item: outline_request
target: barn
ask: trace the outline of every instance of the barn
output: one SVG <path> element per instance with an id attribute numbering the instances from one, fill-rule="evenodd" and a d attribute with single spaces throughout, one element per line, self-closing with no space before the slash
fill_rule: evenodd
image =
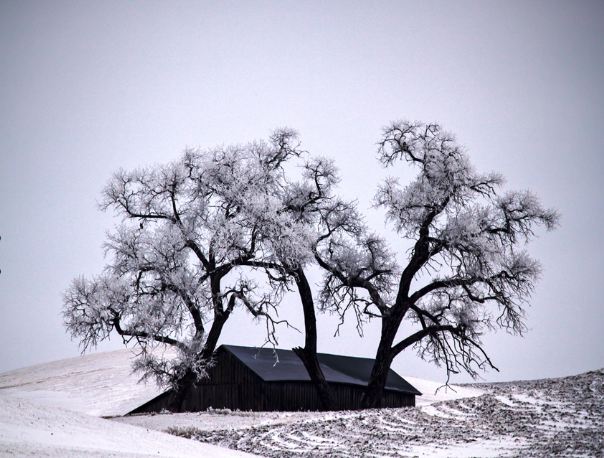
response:
<path id="1" fill-rule="evenodd" d="M 182 411 L 201 411 L 210 408 L 222 408 L 258 411 L 284 411 L 319 410 L 320 404 L 319 397 L 302 362 L 294 352 L 290 350 L 223 345 L 216 350 L 216 363 L 209 372 L 209 378 L 187 392 L 182 401 Z M 318 358 L 327 382 L 331 388 L 335 410 L 352 410 L 361 408 L 361 399 L 368 382 L 373 363 L 372 359 L 326 354 L 318 354 Z M 387 379 L 383 406 L 388 407 L 415 406 L 415 396 L 422 394 L 391 369 Z M 175 393 L 169 390 L 130 412 L 131 414 L 157 412 L 175 405 Z"/>

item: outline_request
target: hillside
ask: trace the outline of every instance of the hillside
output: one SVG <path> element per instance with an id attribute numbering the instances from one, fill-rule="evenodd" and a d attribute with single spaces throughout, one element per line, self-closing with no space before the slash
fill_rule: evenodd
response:
<path id="1" fill-rule="evenodd" d="M 162 456 L 166 457 L 241 458 L 253 456 L 246 453 L 227 450 L 219 447 L 192 441 L 184 438 L 175 437 L 165 433 L 123 424 L 57 407 L 39 404 L 19 397 L 17 393 L 6 393 L 0 390 L 0 456 L 65 457 L 139 457 Z"/>
<path id="2" fill-rule="evenodd" d="M 107 416 L 124 414 L 160 393 L 160 389 L 153 384 L 138 383 L 139 376 L 132 374 L 131 365 L 132 353 L 126 349 L 109 352 L 101 352 L 32 366 L 0 374 L 0 392 L 18 392 L 20 397 L 30 399 L 39 404 L 50 406 L 57 406 L 95 416 Z"/>
<path id="3" fill-rule="evenodd" d="M 165 433 L 119 423 L 98 417 L 102 415 L 120 415 L 159 393 L 157 386 L 137 384 L 138 378 L 130 373 L 130 354 L 127 350 L 94 354 L 38 365 L 0 374 L 0 456 L 71 457 L 143 457 L 148 456 L 222 458 L 240 458 L 253 456 L 243 452 L 234 451 L 173 436 Z"/>
<path id="4" fill-rule="evenodd" d="M 482 390 L 483 394 L 472 397 L 437 402 L 410 409 L 386 409 L 356 412 L 299 415 L 296 419 L 277 419 L 247 428 L 211 430 L 205 421 L 198 420 L 202 425 L 196 429 L 192 424 L 171 429 L 172 433 L 240 450 L 248 450 L 269 457 L 328 456 L 332 457 L 449 456 L 453 457 L 522 456 L 602 456 L 604 449 L 604 369 L 570 377 L 495 384 L 480 384 L 472 388 Z"/>

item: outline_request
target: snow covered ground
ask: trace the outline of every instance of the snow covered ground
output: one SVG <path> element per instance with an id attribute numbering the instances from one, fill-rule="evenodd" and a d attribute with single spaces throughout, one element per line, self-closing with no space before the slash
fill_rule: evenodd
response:
<path id="1" fill-rule="evenodd" d="M 198 418 L 199 428 L 192 423 L 180 426 L 178 421 L 172 421 L 172 433 L 240 450 L 250 450 L 268 457 L 326 456 L 337 457 L 443 456 L 450 457 L 527 456 L 604 456 L 604 369 L 571 377 L 500 384 L 482 384 L 466 388 L 483 392 L 477 396 L 446 400 L 409 409 L 386 409 L 354 412 L 299 414 L 295 417 L 278 418 L 279 414 L 268 415 L 270 422 L 265 420 L 254 426 L 245 425 L 222 427 L 215 421 L 216 429 L 208 428 L 210 423 L 203 415 Z M 171 423 L 170 418 L 164 418 L 164 426 Z M 143 422 L 143 418 L 135 417 L 137 421 Z M 232 413 L 236 418 L 242 414 Z"/>
<path id="2" fill-rule="evenodd" d="M 474 387 L 452 385 L 447 387 L 442 383 L 409 376 L 403 376 L 407 381 L 421 392 L 422 396 L 416 397 L 416 406 L 422 406 L 437 402 L 479 396 L 484 393 L 484 390 Z"/>
<path id="3" fill-rule="evenodd" d="M 65 408 L 97 416 L 123 415 L 162 392 L 152 383 L 138 383 L 139 377 L 131 373 L 132 353 L 126 349 L 109 352 L 102 352 L 23 368 L 0 374 L 0 392 L 18 392 L 21 397 L 30 397 L 33 401 L 49 406 L 59 405 Z"/>
<path id="4" fill-rule="evenodd" d="M 138 377 L 130 375 L 130 354 L 127 350 L 94 354 L 30 367 L 0 374 L 0 456 L 95 457 L 139 457 L 148 456 L 226 458 L 244 458 L 252 455 L 190 440 L 160 432 L 116 422 L 97 417 L 101 415 L 121 415 L 161 392 L 156 386 L 137 384 Z"/>
<path id="5" fill-rule="evenodd" d="M 189 440 L 160 432 L 123 424 L 54 406 L 41 405 L 20 397 L 17 393 L 5 393 L 0 390 L 0 456 L 16 456 L 79 457 L 83 456 L 98 457 L 142 457 L 146 456 L 240 458 L 251 455 Z"/>
<path id="6" fill-rule="evenodd" d="M 359 412 L 277 412 L 267 413 L 218 411 L 197 413 L 120 416 L 160 393 L 158 387 L 136 383 L 138 378 L 130 373 L 130 352 L 121 350 L 58 361 L 0 374 L 0 456 L 165 456 L 242 457 L 251 452 L 267 457 L 322 456 L 344 457 L 413 456 L 603 456 L 604 418 L 604 370 L 558 379 L 490 384 L 465 385 L 436 391 L 442 384 L 411 377 L 404 377 L 425 395 L 418 398 L 416 408 L 375 410 Z"/>

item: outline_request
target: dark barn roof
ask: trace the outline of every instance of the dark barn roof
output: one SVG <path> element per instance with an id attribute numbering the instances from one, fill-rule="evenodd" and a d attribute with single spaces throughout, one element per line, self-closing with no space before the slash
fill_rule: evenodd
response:
<path id="1" fill-rule="evenodd" d="M 280 349 L 247 347 L 230 345 L 222 345 L 218 350 L 228 351 L 265 382 L 290 381 L 310 381 L 310 378 L 301 360 L 293 351 Z M 361 386 L 367 386 L 374 360 L 370 359 L 319 353 L 318 358 L 327 382 Z M 416 395 L 422 394 L 390 368 L 385 388 L 387 390 Z"/>

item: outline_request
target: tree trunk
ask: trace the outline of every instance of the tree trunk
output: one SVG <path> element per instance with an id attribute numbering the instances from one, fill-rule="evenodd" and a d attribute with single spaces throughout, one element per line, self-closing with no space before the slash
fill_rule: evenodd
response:
<path id="1" fill-rule="evenodd" d="M 378 408 L 383 406 L 384 390 L 390 368 L 394 355 L 392 351 L 392 347 L 399 325 L 400 321 L 390 318 L 384 317 L 382 323 L 382 331 L 380 341 L 367 388 L 362 400 L 362 404 L 364 408 Z"/>
<path id="2" fill-rule="evenodd" d="M 209 360 L 212 356 L 215 350 L 224 325 L 229 317 L 229 311 L 224 311 L 219 313 L 215 312 L 213 321 L 209 332 L 203 349 L 201 354 L 201 358 Z"/>
<path id="3" fill-rule="evenodd" d="M 222 275 L 212 275 L 210 281 L 211 285 L 212 299 L 214 310 L 214 318 L 203 349 L 201 355 L 203 359 L 209 360 L 212 356 L 215 350 L 224 325 L 230 315 L 230 310 L 227 306 L 226 310 L 223 306 L 221 291 L 221 281 Z"/>
<path id="4" fill-rule="evenodd" d="M 215 350 L 224 325 L 229 317 L 230 313 L 228 310 L 222 311 L 215 309 L 214 318 L 213 322 L 202 350 L 198 357 L 202 360 L 209 362 L 213 355 Z M 189 370 L 185 374 L 177 383 L 175 390 L 175 396 L 170 408 L 171 411 L 180 412 L 185 412 L 185 403 L 187 395 L 190 391 L 196 388 L 197 377 L 196 374 Z"/>
<path id="5" fill-rule="evenodd" d="M 168 409 L 173 412 L 182 412 L 186 411 L 185 406 L 187 395 L 190 391 L 196 388 L 197 378 L 196 374 L 189 370 L 178 381 L 175 388 L 175 396 Z M 228 318 L 228 313 L 216 314 L 204 346 L 198 357 L 202 360 L 209 362 L 213 355 L 223 327 Z"/>
<path id="6" fill-rule="evenodd" d="M 321 405 L 322 410 L 330 410 L 333 408 L 330 389 L 326 381 L 318 360 L 317 353 L 317 337 L 316 318 L 311 289 L 303 270 L 300 268 L 295 271 L 297 285 L 303 308 L 305 328 L 305 345 L 303 349 L 299 347 L 292 349 L 302 361 L 309 375 L 317 390 Z"/>
<path id="7" fill-rule="evenodd" d="M 188 371 L 177 383 L 175 390 L 175 394 L 168 408 L 172 412 L 186 412 L 185 404 L 187 395 L 191 390 L 195 388 L 196 376 L 192 371 Z"/>

